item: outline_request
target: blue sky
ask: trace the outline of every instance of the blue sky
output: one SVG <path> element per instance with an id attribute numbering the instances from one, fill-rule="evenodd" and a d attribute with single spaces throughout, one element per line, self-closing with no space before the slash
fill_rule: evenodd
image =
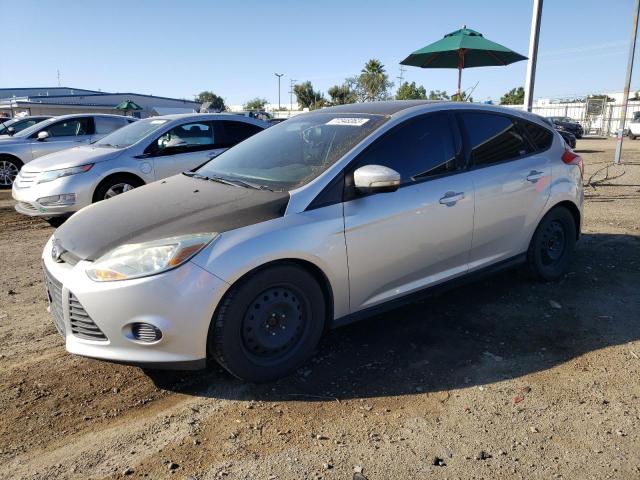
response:
<path id="1" fill-rule="evenodd" d="M 289 79 L 309 80 L 322 91 L 358 72 L 369 58 L 380 58 L 394 81 L 399 74 L 399 62 L 411 52 L 466 24 L 489 38 L 527 56 L 532 0 L 382 1 L 280 1 L 110 0 L 106 2 L 63 0 L 44 2 L 32 0 L 0 0 L 4 49 L 0 62 L 0 87 L 56 86 L 59 67 L 63 86 L 191 98 L 202 90 L 212 90 L 234 105 L 259 95 L 277 103 L 277 80 L 273 72 L 282 73 L 282 102 L 288 101 Z M 544 6 L 535 97 L 558 97 L 622 89 L 630 34 L 633 0 L 598 1 L 594 0 L 547 0 Z M 509 66 L 470 69 L 463 71 L 463 89 L 477 85 L 473 95 L 476 100 L 497 99 L 510 88 L 524 84 L 526 61 Z M 424 85 L 426 89 L 456 90 L 456 70 L 427 70 L 408 67 L 404 78 Z M 633 88 L 639 83 L 634 74 Z"/>

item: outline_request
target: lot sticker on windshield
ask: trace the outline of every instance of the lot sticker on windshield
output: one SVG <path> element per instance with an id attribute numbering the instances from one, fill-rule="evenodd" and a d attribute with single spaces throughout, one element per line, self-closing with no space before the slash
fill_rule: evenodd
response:
<path id="1" fill-rule="evenodd" d="M 168 122 L 167 121 L 167 120 L 153 120 L 149 123 L 154 125 L 161 124 Z"/>
<path id="2" fill-rule="evenodd" d="M 334 118 L 326 123 L 329 125 L 338 125 L 357 126 L 361 126 L 370 120 L 367 118 L 353 118 L 345 117 L 343 118 Z"/>

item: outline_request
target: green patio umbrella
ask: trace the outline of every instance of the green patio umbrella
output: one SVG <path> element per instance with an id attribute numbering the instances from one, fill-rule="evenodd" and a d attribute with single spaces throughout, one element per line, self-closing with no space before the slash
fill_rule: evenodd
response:
<path id="1" fill-rule="evenodd" d="M 143 108 L 131 100 L 126 100 L 115 106 L 115 109 L 124 111 L 126 116 L 126 112 L 131 111 L 139 111 L 143 110 Z"/>
<path id="2" fill-rule="evenodd" d="M 465 24 L 462 29 L 449 33 L 440 40 L 426 46 L 412 53 L 400 63 L 404 65 L 408 65 L 423 68 L 458 68 L 458 98 L 461 99 L 461 75 L 464 68 L 487 66 L 504 66 L 528 58 L 499 44 L 484 38 L 482 34 L 472 29 L 468 29 Z"/>

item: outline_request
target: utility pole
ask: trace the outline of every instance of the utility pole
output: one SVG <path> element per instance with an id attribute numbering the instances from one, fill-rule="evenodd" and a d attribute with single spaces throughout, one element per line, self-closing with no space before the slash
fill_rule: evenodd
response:
<path id="1" fill-rule="evenodd" d="M 623 97 L 623 101 L 619 126 L 617 134 L 617 142 L 614 160 L 614 164 L 619 165 L 621 157 L 623 138 L 624 128 L 626 120 L 630 86 L 632 74 L 636 42 L 638 26 L 638 19 L 640 12 L 640 0 L 636 0 L 633 13 L 632 34 L 629 49 L 629 53 L 625 83 Z"/>
<path id="2" fill-rule="evenodd" d="M 280 110 L 281 106 L 281 101 L 280 94 L 281 90 L 280 85 L 281 77 L 285 74 L 282 74 L 274 73 L 275 76 L 278 77 L 278 110 Z"/>
<path id="3" fill-rule="evenodd" d="M 289 117 L 291 116 L 292 110 L 292 100 L 294 88 L 294 85 L 296 81 L 295 79 L 290 79 L 290 100 Z"/>
<path id="4" fill-rule="evenodd" d="M 403 65 L 400 65 L 400 75 L 395 78 L 399 80 L 398 89 L 402 85 L 404 78 L 404 73 L 406 70 Z"/>
<path id="5" fill-rule="evenodd" d="M 61 87 L 61 77 L 59 67 L 57 70 L 57 81 L 58 87 Z"/>
<path id="6" fill-rule="evenodd" d="M 527 67 L 525 86 L 524 104 L 526 111 L 532 111 L 535 77 L 536 71 L 537 57 L 539 38 L 543 0 L 533 0 L 533 7 L 529 51 L 529 57 Z"/>

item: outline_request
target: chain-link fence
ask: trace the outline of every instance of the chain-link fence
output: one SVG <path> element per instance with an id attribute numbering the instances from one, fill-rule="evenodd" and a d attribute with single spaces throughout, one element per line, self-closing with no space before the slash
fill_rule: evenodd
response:
<path id="1" fill-rule="evenodd" d="M 580 103 L 557 103 L 542 105 L 533 105 L 532 112 L 547 117 L 566 117 L 582 125 L 586 134 L 606 136 L 615 135 L 618 129 L 622 114 L 622 104 L 611 102 L 604 102 L 600 105 L 595 105 L 595 109 L 593 103 L 582 102 Z M 628 123 L 634 118 L 634 112 L 640 112 L 640 101 L 629 101 L 625 124 L 625 128 L 628 127 Z M 522 109 L 522 105 L 507 106 Z"/>

